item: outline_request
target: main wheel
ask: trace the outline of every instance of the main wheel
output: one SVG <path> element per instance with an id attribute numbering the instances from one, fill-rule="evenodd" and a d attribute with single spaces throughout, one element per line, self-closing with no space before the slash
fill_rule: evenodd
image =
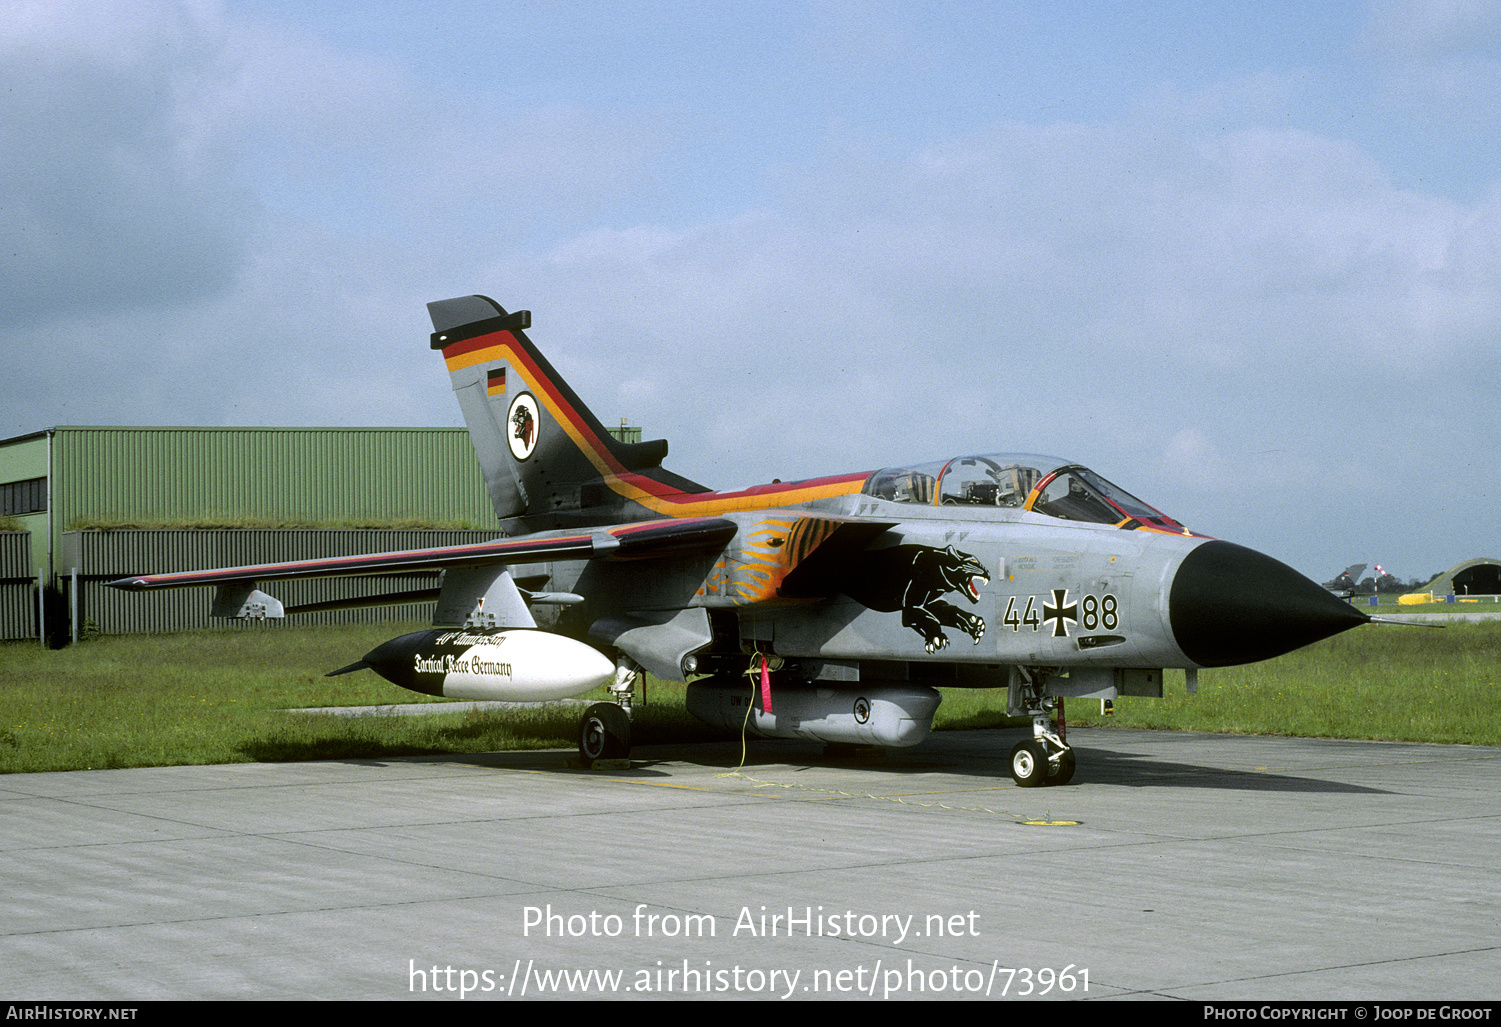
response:
<path id="1" fill-rule="evenodd" d="M 1032 738 L 1018 743 L 1011 752 L 1011 772 L 1014 780 L 1019 787 L 1037 787 L 1046 783 L 1048 761 L 1041 743 Z"/>
<path id="2" fill-rule="evenodd" d="M 1069 748 L 1064 750 L 1055 770 L 1052 764 L 1048 763 L 1048 771 L 1047 784 L 1060 786 L 1068 784 L 1074 775 L 1076 762 L 1073 750 Z"/>
<path id="3" fill-rule="evenodd" d="M 629 755 L 631 747 L 631 721 L 621 707 L 613 703 L 596 703 L 587 710 L 581 723 L 579 747 L 580 754 L 584 761 L 591 763 L 600 759 L 622 759 Z"/>

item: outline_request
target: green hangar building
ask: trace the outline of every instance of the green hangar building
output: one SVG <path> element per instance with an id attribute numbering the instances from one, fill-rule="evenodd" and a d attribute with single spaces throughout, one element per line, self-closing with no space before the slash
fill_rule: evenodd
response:
<path id="1" fill-rule="evenodd" d="M 48 637 L 55 644 L 81 631 L 112 633 L 185 630 L 210 624 L 211 589 L 188 589 L 129 595 L 104 587 L 103 582 L 128 575 L 435 546 L 491 539 L 500 535 L 466 429 L 458 428 L 240 428 L 67 426 L 0 440 L 0 639 Z M 277 591 L 288 607 L 437 587 L 437 574 L 285 582 Z M 328 610 L 290 619 L 307 624 L 430 617 L 431 604 Z"/>

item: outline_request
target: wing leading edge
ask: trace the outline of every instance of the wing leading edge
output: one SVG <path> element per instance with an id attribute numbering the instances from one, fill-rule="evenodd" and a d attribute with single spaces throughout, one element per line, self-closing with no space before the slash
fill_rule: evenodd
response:
<path id="1" fill-rule="evenodd" d="M 464 545 L 316 559 L 227 568 L 133 576 L 106 582 L 110 587 L 130 591 L 257 582 L 261 581 L 382 574 L 493 564 L 521 564 L 560 560 L 641 560 L 720 549 L 736 534 L 735 522 L 722 518 L 687 518 L 658 520 L 568 532 L 549 532 Z"/>

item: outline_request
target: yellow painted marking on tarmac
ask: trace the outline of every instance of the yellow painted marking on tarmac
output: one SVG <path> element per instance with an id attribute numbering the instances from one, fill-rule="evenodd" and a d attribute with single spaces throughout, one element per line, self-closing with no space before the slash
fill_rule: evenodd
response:
<path id="1" fill-rule="evenodd" d="M 890 796 L 908 796 L 942 794 L 951 794 L 963 792 L 993 791 L 1010 790 L 996 787 L 980 787 L 976 788 L 961 788 L 945 789 L 934 791 L 904 793 L 885 793 Z"/>
<path id="2" fill-rule="evenodd" d="M 717 789 L 670 782 L 636 779 L 611 778 L 595 778 L 595 780 L 611 783 L 619 783 L 668 788 L 716 793 Z"/>
<path id="3" fill-rule="evenodd" d="M 913 802 L 903 798 L 902 794 L 882 795 L 871 792 L 850 792 L 837 789 L 826 789 L 794 783 L 785 783 L 753 778 L 736 771 L 715 776 L 722 778 L 739 778 L 758 788 L 778 788 L 788 791 L 823 793 L 831 798 L 861 798 L 892 802 L 904 805 L 969 812 L 978 812 L 1007 817 L 1020 824 L 1042 823 L 1034 817 L 1029 817 L 1009 811 L 982 806 L 965 806 L 939 802 Z M 968 791 L 988 791 L 994 789 L 954 789 L 953 792 Z M 949 794 L 944 791 L 906 794 Z"/>
<path id="4" fill-rule="evenodd" d="M 751 785 L 754 790 L 734 792 L 739 795 L 769 797 L 779 797 L 772 789 L 780 789 L 785 792 L 814 793 L 800 797 L 799 801 L 837 801 L 845 799 L 872 799 L 905 805 L 965 812 L 977 812 L 1007 817 L 1022 826 L 1079 826 L 1081 821 L 1042 819 L 984 806 L 969 806 L 938 802 L 909 802 L 908 797 L 1006 790 L 992 787 L 950 789 L 920 792 L 877 794 L 873 792 L 854 792 L 753 778 L 736 771 L 714 775 L 719 779 L 737 778 Z M 593 777 L 600 782 L 640 785 L 724 794 L 720 789 L 663 781 L 614 777 Z M 482 769 L 535 774 L 549 774 L 553 771 L 530 768 L 486 767 Z M 474 767 L 473 764 L 452 763 L 457 767 Z"/>

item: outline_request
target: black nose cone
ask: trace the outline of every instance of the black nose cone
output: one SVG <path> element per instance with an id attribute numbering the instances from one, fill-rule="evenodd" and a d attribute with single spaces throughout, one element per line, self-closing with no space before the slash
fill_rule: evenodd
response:
<path id="1" fill-rule="evenodd" d="M 1272 658 L 1367 622 L 1370 618 L 1288 566 L 1251 549 L 1221 541 L 1209 541 L 1191 551 L 1177 571 L 1170 588 L 1169 617 L 1178 646 L 1190 660 L 1204 667 L 1237 665 Z"/>

